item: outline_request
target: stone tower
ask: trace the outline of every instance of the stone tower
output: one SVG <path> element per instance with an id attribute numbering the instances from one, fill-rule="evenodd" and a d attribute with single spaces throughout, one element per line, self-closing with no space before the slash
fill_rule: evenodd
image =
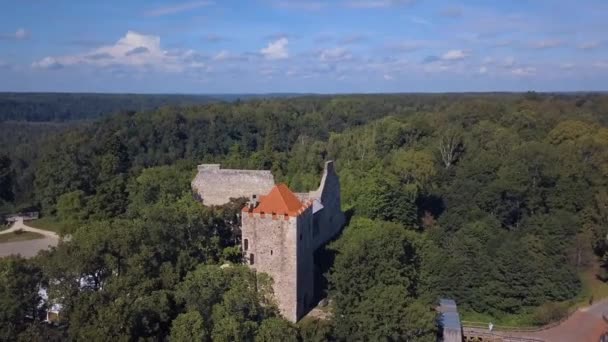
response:
<path id="1" fill-rule="evenodd" d="M 257 206 L 253 203 L 243 209 L 242 218 L 242 247 L 246 262 L 258 272 L 264 272 L 272 277 L 274 294 L 276 301 L 281 312 L 286 319 L 295 322 L 306 313 L 311 306 L 314 293 L 313 228 L 312 201 L 301 202 L 288 187 L 283 184 L 279 184 L 272 189 L 269 194 L 260 198 Z"/>
<path id="2" fill-rule="evenodd" d="M 275 185 L 271 171 L 221 169 L 220 165 L 214 164 L 199 165 L 197 175 L 192 184 L 193 193 L 205 205 L 222 205 L 230 202 L 230 198 L 249 197 L 250 201 L 242 211 L 242 248 L 245 262 L 254 270 L 269 274 L 273 279 L 274 295 L 279 308 L 284 317 L 295 323 L 314 306 L 316 285 L 321 285 L 320 276 L 320 268 L 316 266 L 315 252 L 340 233 L 345 221 L 344 214 L 341 210 L 340 182 L 332 161 L 326 161 L 319 189 L 304 193 L 294 193 L 284 184 Z"/>

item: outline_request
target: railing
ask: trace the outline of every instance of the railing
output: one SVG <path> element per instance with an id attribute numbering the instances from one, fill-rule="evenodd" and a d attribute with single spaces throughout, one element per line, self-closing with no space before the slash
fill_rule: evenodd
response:
<path id="1" fill-rule="evenodd" d="M 532 327 L 510 326 L 493 325 L 493 329 L 498 331 L 527 333 L 534 332 L 538 332 L 553 328 L 561 324 L 570 318 L 575 313 L 579 310 L 577 309 L 570 309 L 566 315 L 559 320 L 540 327 Z M 463 328 L 467 327 L 479 329 L 488 329 L 489 322 L 480 322 L 462 321 Z"/>
<path id="2" fill-rule="evenodd" d="M 469 328 L 463 327 L 463 334 L 465 338 L 465 342 L 467 337 L 476 338 L 488 339 L 490 341 L 494 341 L 498 340 L 504 342 L 546 342 L 545 340 L 537 338 L 532 337 L 520 336 L 509 336 L 508 333 L 503 333 L 483 331 L 474 330 L 478 328 Z"/>

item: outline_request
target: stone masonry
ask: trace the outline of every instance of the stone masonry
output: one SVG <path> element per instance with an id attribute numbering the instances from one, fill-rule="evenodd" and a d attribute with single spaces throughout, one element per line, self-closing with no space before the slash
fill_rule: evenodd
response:
<path id="1" fill-rule="evenodd" d="M 232 178 L 227 185 L 240 187 L 237 189 L 224 190 L 210 188 L 226 186 L 217 180 L 208 177 L 217 176 L 218 172 L 201 172 L 201 167 L 193 185 L 194 190 L 201 194 L 205 205 L 218 205 L 227 203 L 230 197 L 244 197 L 233 195 L 253 190 L 265 190 L 246 194 L 250 201 L 242 212 L 242 248 L 245 262 L 255 271 L 266 273 L 272 277 L 275 300 L 283 316 L 292 322 L 296 322 L 314 306 L 315 272 L 314 252 L 338 234 L 346 222 L 341 207 L 339 179 L 335 171 L 333 162 L 329 161 L 325 166 L 319 189 L 305 193 L 293 193 L 285 184 L 273 185 L 267 190 L 267 176 L 250 178 L 257 184 L 234 184 Z M 235 171 L 259 175 L 260 171 L 222 170 L 226 172 Z M 219 166 L 213 168 L 219 170 Z"/>
<path id="2" fill-rule="evenodd" d="M 270 171 L 262 170 L 245 170 L 221 169 L 219 164 L 203 164 L 198 166 L 198 172 L 191 184 L 194 193 L 203 204 L 208 206 L 225 204 L 229 202 L 231 198 L 249 197 L 253 194 L 265 194 L 269 192 L 275 184 L 273 175 Z"/>

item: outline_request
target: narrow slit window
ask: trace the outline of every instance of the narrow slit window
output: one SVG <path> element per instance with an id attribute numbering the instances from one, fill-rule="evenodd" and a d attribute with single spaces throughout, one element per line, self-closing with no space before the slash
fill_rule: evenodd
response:
<path id="1" fill-rule="evenodd" d="M 254 254 L 251 253 L 249 257 L 249 259 L 250 265 L 254 265 Z"/>
<path id="2" fill-rule="evenodd" d="M 273 250 L 271 250 L 270 253 L 270 255 L 273 255 Z"/>
<path id="3" fill-rule="evenodd" d="M 248 249 L 248 239 L 244 239 L 244 247 L 243 247 L 246 252 Z"/>

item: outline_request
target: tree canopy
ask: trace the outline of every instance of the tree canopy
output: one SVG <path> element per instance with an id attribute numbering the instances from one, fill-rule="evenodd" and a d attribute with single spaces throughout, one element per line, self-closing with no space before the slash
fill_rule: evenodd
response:
<path id="1" fill-rule="evenodd" d="M 37 334 L 75 340 L 294 340 L 433 340 L 436 332 L 433 304 L 438 297 L 453 297 L 462 309 L 492 315 L 519 314 L 575 297 L 581 290 L 580 272 L 591 266 L 597 257 L 608 260 L 608 96 L 600 94 L 399 94 L 385 95 L 306 96 L 171 107 L 109 115 L 89 123 L 0 122 L 0 146 L 0 213 L 36 208 L 62 221 L 71 239 L 29 261 L 11 257 L 0 261 L 0 300 L 3 304 L 1 339 L 25 340 Z M 239 199 L 223 207 L 205 208 L 193 199 L 189 184 L 199 163 L 212 162 L 233 168 L 271 169 L 277 182 L 286 182 L 295 192 L 316 189 L 326 159 L 335 160 L 341 183 L 343 208 L 351 219 L 343 234 L 325 252 L 335 257 L 328 273 L 331 318 L 327 321 L 310 321 L 294 326 L 281 319 L 268 293 L 272 280 L 250 272 L 240 261 Z M 48 288 L 50 300 L 64 304 L 60 328 L 52 329 L 40 323 L 37 291 L 40 285 Z M 44 118 L 64 116 L 50 107 Z"/>

